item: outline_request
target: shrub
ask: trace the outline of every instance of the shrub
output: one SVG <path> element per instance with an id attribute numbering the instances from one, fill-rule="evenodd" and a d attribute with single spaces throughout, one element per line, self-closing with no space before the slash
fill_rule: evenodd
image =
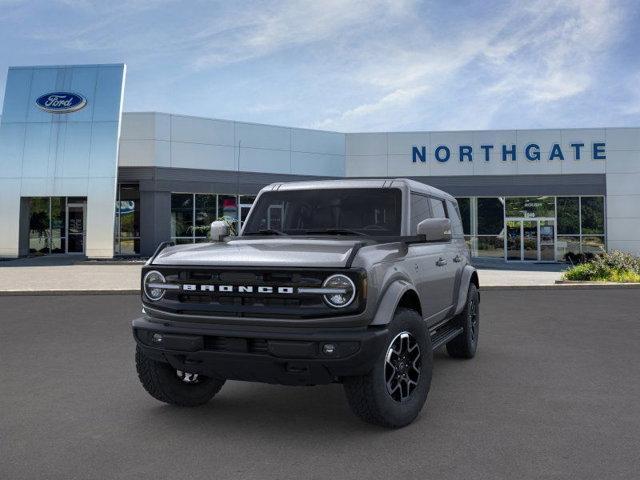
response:
<path id="1" fill-rule="evenodd" d="M 595 258 L 595 254 L 591 252 L 581 253 L 577 253 L 569 252 L 564 255 L 565 261 L 574 265 L 581 264 L 591 261 Z"/>
<path id="2" fill-rule="evenodd" d="M 564 273 L 564 278 L 568 280 L 595 281 L 626 282 L 640 282 L 640 258 L 627 253 L 615 251 L 594 256 L 591 260 L 573 266 Z"/>
<path id="3" fill-rule="evenodd" d="M 617 251 L 613 251 L 608 253 L 604 253 L 596 256 L 592 262 L 600 264 L 604 267 L 614 270 L 634 272 L 640 274 L 640 257 L 636 257 L 628 253 Z"/>

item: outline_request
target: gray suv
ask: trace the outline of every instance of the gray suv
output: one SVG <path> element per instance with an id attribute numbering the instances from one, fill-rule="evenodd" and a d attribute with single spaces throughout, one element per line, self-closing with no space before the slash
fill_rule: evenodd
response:
<path id="1" fill-rule="evenodd" d="M 277 183 L 261 190 L 239 235 L 230 237 L 226 222 L 212 222 L 210 243 L 183 245 L 161 244 L 142 270 L 143 316 L 133 321 L 137 372 L 144 388 L 159 401 L 182 406 L 196 406 L 206 403 L 220 390 L 226 379 L 293 385 L 342 383 L 351 409 L 365 421 L 389 427 L 401 427 L 413 421 L 425 403 L 431 382 L 433 351 L 442 346 L 455 358 L 473 358 L 477 349 L 480 299 L 478 274 L 471 264 L 456 199 L 444 192 L 406 178 Z"/>

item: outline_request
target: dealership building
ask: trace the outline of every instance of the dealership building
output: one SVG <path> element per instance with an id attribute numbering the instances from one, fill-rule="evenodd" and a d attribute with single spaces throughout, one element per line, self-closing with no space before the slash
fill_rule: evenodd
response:
<path id="1" fill-rule="evenodd" d="M 465 234 L 474 256 L 503 258 L 508 261 L 559 261 L 569 252 L 595 252 L 617 249 L 640 254 L 640 128 L 605 128 L 432 132 L 428 131 L 360 133 L 333 132 L 164 113 L 122 111 L 126 67 L 121 64 L 102 65 L 13 67 L 8 71 L 0 128 L 0 258 L 50 254 L 84 254 L 92 259 L 151 254 L 159 242 L 169 239 L 181 244 L 206 241 L 209 222 L 224 217 L 240 227 L 258 191 L 269 183 L 322 178 L 411 178 L 449 192 L 457 198 L 463 218 Z"/>

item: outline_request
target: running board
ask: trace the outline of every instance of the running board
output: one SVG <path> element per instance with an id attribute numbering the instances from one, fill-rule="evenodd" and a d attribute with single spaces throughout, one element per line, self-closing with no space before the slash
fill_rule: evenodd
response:
<path id="1" fill-rule="evenodd" d="M 461 327 L 444 326 L 431 334 L 432 349 L 435 350 L 445 344 L 462 333 L 464 329 Z"/>

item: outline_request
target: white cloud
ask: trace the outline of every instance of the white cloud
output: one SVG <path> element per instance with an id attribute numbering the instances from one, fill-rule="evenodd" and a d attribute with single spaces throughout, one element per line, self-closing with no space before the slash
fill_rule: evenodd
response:
<path id="1" fill-rule="evenodd" d="M 410 2 L 397 2 L 393 0 L 324 0 L 320 2 L 311 0 L 300 1 L 290 0 L 270 4 L 257 13 L 252 9 L 238 15 L 228 16 L 215 24 L 198 32 L 194 37 L 203 44 L 199 51 L 206 50 L 195 57 L 194 64 L 199 68 L 223 65 L 261 57 L 281 50 L 322 41 L 332 43 L 337 36 L 348 35 L 348 31 L 366 26 L 382 15 L 402 15 Z"/>
<path id="2" fill-rule="evenodd" d="M 381 61 L 371 60 L 357 75 L 358 81 L 369 86 L 374 98 L 316 123 L 325 127 L 350 130 L 368 126 L 383 129 L 386 119 L 399 117 L 407 108 L 405 96 L 394 93 L 405 91 L 419 92 L 411 100 L 419 99 L 425 113 L 429 113 L 429 104 L 440 104 L 441 98 L 449 98 L 452 109 L 444 124 L 456 125 L 456 110 L 462 111 L 458 128 L 487 128 L 493 118 L 487 112 L 498 113 L 500 104 L 518 102 L 524 109 L 526 104 L 537 106 L 569 98 L 587 91 L 592 84 L 595 60 L 613 41 L 622 16 L 621 10 L 610 0 L 566 1 L 538 0 L 521 9 L 517 4 L 503 9 L 496 18 L 480 22 L 470 21 L 458 26 L 461 35 L 451 37 L 432 46 L 425 42 L 418 48 L 407 50 L 406 38 L 386 50 Z M 474 90 L 473 104 L 457 108 L 456 91 L 463 83 Z M 384 110 L 386 114 L 372 124 L 370 115 Z M 466 113 L 475 106 L 478 115 Z M 429 37 L 429 32 L 419 31 L 419 35 Z M 443 121 L 430 127 L 437 128 Z M 475 119 L 469 124 L 470 117 Z"/>

